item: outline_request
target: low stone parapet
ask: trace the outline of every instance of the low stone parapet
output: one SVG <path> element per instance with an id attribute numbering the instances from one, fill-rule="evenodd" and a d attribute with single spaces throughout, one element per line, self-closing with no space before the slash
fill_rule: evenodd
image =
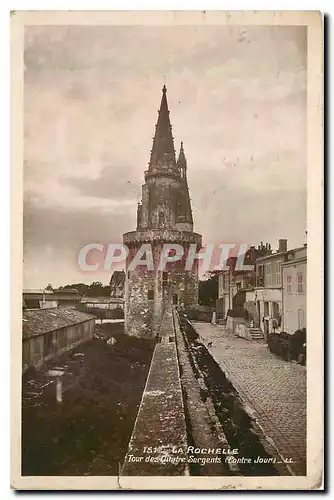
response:
<path id="1" fill-rule="evenodd" d="M 188 474 L 188 466 L 185 460 L 181 459 L 180 455 L 172 451 L 187 446 L 186 427 L 177 353 L 175 342 L 168 343 L 158 343 L 155 348 L 147 381 L 124 463 L 121 474 L 125 476 L 164 476 L 177 475 L 182 476 Z M 173 330 L 171 336 L 175 334 Z"/>
<path id="2" fill-rule="evenodd" d="M 248 321 L 242 318 L 240 318 L 228 316 L 227 319 L 226 323 L 226 327 L 227 331 L 228 331 L 235 334 L 235 335 L 248 340 L 252 340 L 252 335 L 251 337 L 250 329 L 248 325 Z"/>
<path id="3" fill-rule="evenodd" d="M 128 232 L 123 235 L 123 243 L 126 245 L 135 245 L 145 243 L 159 242 L 162 243 L 195 243 L 198 245 L 202 245 L 202 236 L 197 233 L 187 231 L 163 230 L 164 229 L 159 230 L 147 229 L 148 230 L 134 231 Z"/>

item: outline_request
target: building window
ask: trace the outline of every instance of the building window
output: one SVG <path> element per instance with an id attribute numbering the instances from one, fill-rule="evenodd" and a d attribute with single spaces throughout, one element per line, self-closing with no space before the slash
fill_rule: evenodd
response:
<path id="1" fill-rule="evenodd" d="M 227 277 L 225 273 L 223 271 L 223 273 L 219 275 L 219 288 L 221 293 L 222 293 L 227 290 Z"/>
<path id="2" fill-rule="evenodd" d="M 276 302 L 272 302 L 272 317 L 276 320 L 278 321 L 280 317 L 279 308 L 279 304 Z"/>
<path id="3" fill-rule="evenodd" d="M 292 291 L 292 282 L 291 275 L 288 275 L 286 279 L 287 279 L 287 293 L 291 293 Z"/>
<path id="4" fill-rule="evenodd" d="M 127 276 L 129 280 L 130 278 L 130 271 L 128 271 Z"/>
<path id="5" fill-rule="evenodd" d="M 168 273 L 169 272 L 165 271 L 163 273 L 163 284 L 166 284 L 168 281 Z"/>
<path id="6" fill-rule="evenodd" d="M 281 284 L 281 263 L 282 262 L 278 261 L 276 263 L 276 284 L 279 285 Z"/>
<path id="7" fill-rule="evenodd" d="M 220 297 L 224 290 L 224 279 L 223 274 L 219 274 L 218 279 L 218 283 L 219 297 Z"/>
<path id="8" fill-rule="evenodd" d="M 154 290 L 148 290 L 148 300 L 154 300 Z"/>
<path id="9" fill-rule="evenodd" d="M 300 293 L 304 293 L 303 286 L 303 273 L 297 273 L 297 292 Z"/>
<path id="10" fill-rule="evenodd" d="M 264 265 L 259 265 L 258 268 L 257 285 L 257 286 L 262 287 L 263 285 Z"/>
<path id="11" fill-rule="evenodd" d="M 272 285 L 272 267 L 271 263 L 267 263 L 266 266 L 266 285 Z"/>

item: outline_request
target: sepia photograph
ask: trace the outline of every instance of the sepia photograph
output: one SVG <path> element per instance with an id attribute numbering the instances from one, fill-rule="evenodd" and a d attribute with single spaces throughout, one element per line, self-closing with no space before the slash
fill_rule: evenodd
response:
<path id="1" fill-rule="evenodd" d="M 322 260 L 316 257 L 322 234 L 322 90 L 321 86 L 322 20 L 320 13 L 128 12 L 15 12 L 12 16 L 12 88 L 17 98 L 11 110 L 18 115 L 14 159 L 17 175 L 13 180 L 17 242 L 14 246 L 16 313 L 12 329 L 15 419 L 15 489 L 154 489 L 158 478 L 172 489 L 262 489 L 313 489 L 322 478 L 322 399 L 322 336 Z"/>

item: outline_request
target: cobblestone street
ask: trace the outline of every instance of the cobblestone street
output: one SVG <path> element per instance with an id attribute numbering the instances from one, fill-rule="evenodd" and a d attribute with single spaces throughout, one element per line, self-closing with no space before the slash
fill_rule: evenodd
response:
<path id="1" fill-rule="evenodd" d="M 220 366 L 254 416 L 268 438 L 272 440 L 281 455 L 286 459 L 291 459 L 290 469 L 292 474 L 301 475 L 306 475 L 306 371 L 305 367 L 283 360 L 271 353 L 265 343 L 248 341 L 227 332 L 223 326 L 217 326 L 206 323 L 192 322 L 206 347 L 212 341 L 212 346 L 208 347 L 213 357 Z"/>

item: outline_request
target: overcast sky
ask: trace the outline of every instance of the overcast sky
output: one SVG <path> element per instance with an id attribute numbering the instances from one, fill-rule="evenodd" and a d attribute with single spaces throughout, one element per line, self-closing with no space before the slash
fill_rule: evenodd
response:
<path id="1" fill-rule="evenodd" d="M 122 242 L 122 232 L 134 230 L 136 223 L 136 207 L 148 162 L 161 95 L 161 89 L 166 77 L 167 93 L 176 151 L 182 139 L 188 163 L 188 177 L 196 232 L 202 233 L 204 243 L 224 242 L 257 244 L 267 240 L 276 249 L 278 238 L 287 238 L 290 249 L 305 243 L 306 217 L 306 30 L 302 27 L 147 27 L 31 26 L 26 28 L 25 53 L 24 288 L 31 288 L 97 280 L 108 283 L 109 273 L 84 274 L 78 269 L 77 256 L 80 246 L 93 242 Z"/>

